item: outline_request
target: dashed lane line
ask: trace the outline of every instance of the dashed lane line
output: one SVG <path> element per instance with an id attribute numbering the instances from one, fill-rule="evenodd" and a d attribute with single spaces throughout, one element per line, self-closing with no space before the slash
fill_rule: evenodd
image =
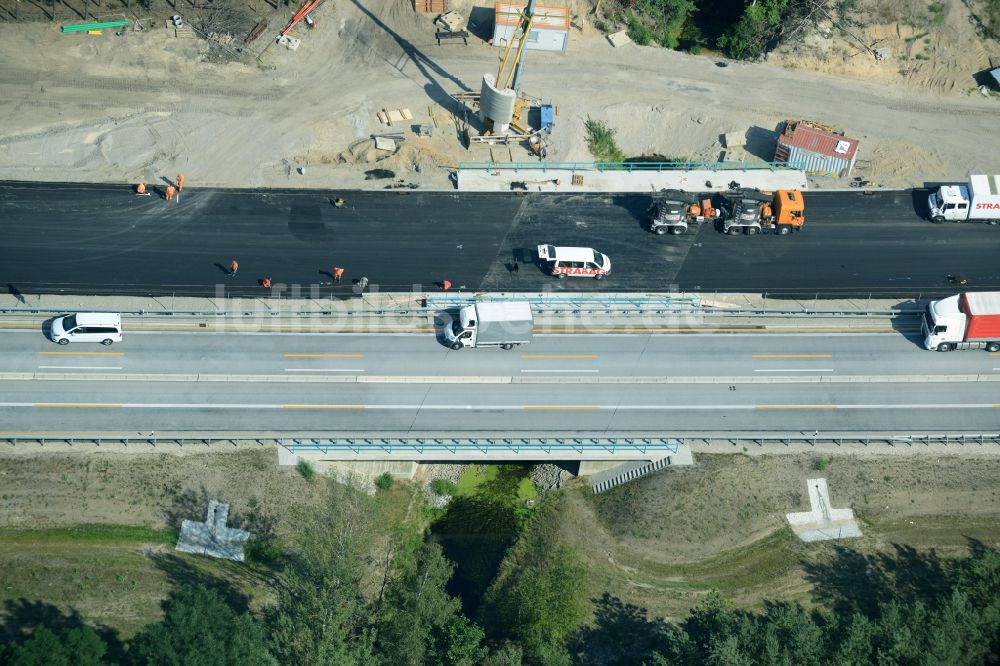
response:
<path id="1" fill-rule="evenodd" d="M 752 358 L 759 359 L 797 359 L 820 358 L 832 358 L 832 354 L 823 354 L 752 354 Z"/>

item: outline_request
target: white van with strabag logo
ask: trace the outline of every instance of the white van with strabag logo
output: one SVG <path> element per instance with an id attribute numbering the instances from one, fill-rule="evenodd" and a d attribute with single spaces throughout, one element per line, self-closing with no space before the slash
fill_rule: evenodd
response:
<path id="1" fill-rule="evenodd" d="M 123 336 L 120 313 L 77 313 L 57 318 L 51 322 L 50 336 L 53 341 L 63 345 L 73 342 L 97 342 L 108 345 L 121 341 Z"/>
<path id="2" fill-rule="evenodd" d="M 568 275 L 592 277 L 596 279 L 602 279 L 609 274 L 611 267 L 610 259 L 605 255 L 591 248 L 567 247 L 559 247 L 551 245 L 537 245 L 539 259 L 547 263 L 549 272 L 556 277 L 562 279 Z"/>

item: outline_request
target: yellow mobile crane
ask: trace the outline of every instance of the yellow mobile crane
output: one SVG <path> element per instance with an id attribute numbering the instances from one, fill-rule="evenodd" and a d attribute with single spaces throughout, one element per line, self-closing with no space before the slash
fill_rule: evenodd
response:
<path id="1" fill-rule="evenodd" d="M 508 125 L 523 134 L 527 134 L 527 124 L 524 119 L 529 105 L 518 95 L 523 63 L 523 55 L 534 18 L 536 0 L 529 0 L 526 8 L 521 14 L 518 22 L 506 46 L 495 80 L 491 82 L 487 74 L 484 78 L 480 99 L 482 120 L 485 126 L 485 133 L 490 133 L 496 130 L 503 131 Z M 508 117 L 512 104 L 512 114 Z"/>

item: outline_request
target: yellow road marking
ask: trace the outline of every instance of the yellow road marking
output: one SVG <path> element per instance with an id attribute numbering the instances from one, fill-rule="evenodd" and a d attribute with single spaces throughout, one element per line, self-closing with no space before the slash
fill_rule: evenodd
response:
<path id="1" fill-rule="evenodd" d="M 601 408 L 597 406 L 575 405 L 568 405 L 564 406 L 524 406 L 524 410 L 529 411 L 597 411 Z"/>
<path id="2" fill-rule="evenodd" d="M 58 409 L 62 408 L 77 409 L 88 409 L 92 408 L 97 409 L 113 409 L 122 408 L 121 404 L 76 403 L 66 403 L 62 404 L 52 403 L 37 403 L 33 405 L 36 408 L 47 408 Z"/>
<path id="3" fill-rule="evenodd" d="M 126 352 L 91 352 L 59 351 L 44 351 L 38 353 L 41 355 L 53 356 L 60 355 L 85 356 L 124 356 Z"/>
<path id="4" fill-rule="evenodd" d="M 365 405 L 305 405 L 288 404 L 283 405 L 283 409 L 290 410 L 365 410 Z"/>
<path id="5" fill-rule="evenodd" d="M 990 356 L 995 357 L 1000 357 L 1000 352 L 992 352 L 987 354 Z"/>
<path id="6" fill-rule="evenodd" d="M 524 354 L 520 355 L 522 359 L 597 359 L 597 354 L 579 354 L 557 355 L 545 355 L 541 354 L 537 355 Z"/>
<path id="7" fill-rule="evenodd" d="M 757 410 L 836 410 L 838 406 L 834 405 L 758 405 L 753 408 Z"/>
<path id="8" fill-rule="evenodd" d="M 287 353 L 283 356 L 290 358 L 364 358 L 366 354 L 352 353 Z"/>
<path id="9" fill-rule="evenodd" d="M 764 359 L 790 359 L 813 358 L 831 358 L 833 354 L 753 354 L 751 358 Z"/>

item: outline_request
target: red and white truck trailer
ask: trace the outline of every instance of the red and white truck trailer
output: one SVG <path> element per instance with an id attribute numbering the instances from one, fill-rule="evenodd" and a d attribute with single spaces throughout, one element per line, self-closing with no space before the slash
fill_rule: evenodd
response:
<path id="1" fill-rule="evenodd" d="M 984 349 L 990 352 L 1000 352 L 1000 292 L 967 292 L 930 303 L 923 317 L 922 327 L 925 347 L 930 350 L 943 352 L 958 349 Z"/>
<path id="2" fill-rule="evenodd" d="M 970 175 L 968 185 L 942 186 L 932 192 L 928 198 L 930 218 L 934 223 L 942 223 L 946 221 L 956 221 L 985 222 L 992 225 L 1000 224 L 1000 175 Z"/>

